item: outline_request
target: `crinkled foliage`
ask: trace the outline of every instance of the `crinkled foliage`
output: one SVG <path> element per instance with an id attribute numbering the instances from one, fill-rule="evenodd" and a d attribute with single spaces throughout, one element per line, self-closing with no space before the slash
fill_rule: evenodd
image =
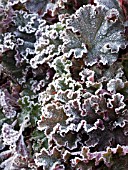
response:
<path id="1" fill-rule="evenodd" d="M 17 170 L 21 169 L 28 170 L 92 170 L 126 170 L 128 167 L 128 71 L 127 67 L 128 63 L 128 38 L 127 34 L 128 30 L 127 0 L 119 0 L 52 0 L 2 0 L 0 3 L 0 169 L 7 170 Z"/>
<path id="2" fill-rule="evenodd" d="M 110 64 L 110 65 L 116 61 L 118 56 L 119 48 L 125 48 L 126 44 L 126 42 L 124 38 L 121 34 L 122 32 L 122 35 L 124 30 L 122 23 L 119 18 L 119 12 L 115 9 L 106 10 L 106 8 L 102 6 L 95 7 L 95 6 L 88 5 L 83 7 L 82 7 L 73 14 L 67 21 L 66 25 L 67 27 L 64 38 L 64 43 L 63 48 L 64 52 L 69 52 L 68 55 L 70 55 L 73 51 L 76 58 L 81 58 L 85 54 L 84 60 L 85 64 L 90 65 L 92 65 L 99 61 L 105 65 L 106 64 Z"/>

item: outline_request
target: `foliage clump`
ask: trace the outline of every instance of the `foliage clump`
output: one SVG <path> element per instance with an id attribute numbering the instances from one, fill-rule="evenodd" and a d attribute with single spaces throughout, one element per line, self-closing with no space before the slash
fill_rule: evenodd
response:
<path id="1" fill-rule="evenodd" d="M 128 38 L 127 34 L 128 30 L 128 16 L 127 9 L 128 5 L 127 1 L 113 0 L 20 0 L 2 0 L 0 3 L 0 169 L 7 170 L 17 170 L 21 169 L 28 170 L 92 170 L 126 170 L 128 167 L 128 71 L 127 67 L 128 61 Z"/>

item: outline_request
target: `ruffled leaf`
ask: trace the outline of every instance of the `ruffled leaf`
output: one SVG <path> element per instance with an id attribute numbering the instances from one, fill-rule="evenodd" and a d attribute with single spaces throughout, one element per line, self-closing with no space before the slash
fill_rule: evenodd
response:
<path id="1" fill-rule="evenodd" d="M 104 65 L 107 64 L 112 64 L 117 60 L 118 56 L 119 48 L 124 48 L 126 44 L 125 40 L 121 34 L 122 31 L 123 33 L 123 27 L 121 22 L 119 19 L 119 14 L 117 10 L 115 9 L 111 9 L 108 11 L 104 8 L 102 6 L 96 7 L 89 5 L 82 7 L 73 15 L 68 19 L 67 20 L 65 37 L 63 38 L 64 44 L 63 49 L 64 53 L 69 51 L 69 56 L 73 51 L 74 53 L 76 58 L 81 58 L 85 52 L 88 55 L 84 58 L 85 64 L 90 65 L 92 65 L 98 61 L 101 61 Z"/>

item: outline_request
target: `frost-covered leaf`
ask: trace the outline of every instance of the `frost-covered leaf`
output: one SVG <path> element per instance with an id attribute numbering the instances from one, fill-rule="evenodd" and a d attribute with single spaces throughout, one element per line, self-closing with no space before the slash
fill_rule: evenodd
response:
<path id="1" fill-rule="evenodd" d="M 112 93 L 115 93 L 121 89 L 124 88 L 124 84 L 122 80 L 120 79 L 111 79 L 107 84 L 107 90 Z"/>
<path id="2" fill-rule="evenodd" d="M 126 105 L 124 102 L 124 96 L 119 93 L 114 94 L 112 95 L 112 99 L 108 99 L 108 100 L 107 106 L 110 108 L 114 108 L 116 113 L 118 114 L 118 112 L 124 109 Z"/>
<path id="3" fill-rule="evenodd" d="M 70 101 L 68 100 L 72 100 L 80 97 L 80 91 L 79 90 L 74 92 L 73 91 L 69 89 L 70 90 L 63 91 L 61 90 L 57 92 L 59 93 L 55 94 L 55 98 L 56 100 L 66 104 L 68 102 Z"/>
<path id="4" fill-rule="evenodd" d="M 77 144 L 80 140 L 81 139 L 77 136 L 78 135 L 70 131 L 69 132 L 64 134 L 63 136 L 61 135 L 56 133 L 52 135 L 54 142 L 55 140 L 56 145 L 61 146 L 59 147 L 65 146 L 65 148 L 67 148 L 71 150 L 72 150 L 78 147 Z"/>
<path id="5" fill-rule="evenodd" d="M 14 12 L 12 8 L 5 9 L 1 4 L 0 6 L 0 36 L 3 32 L 4 34 L 7 30 L 7 29 L 12 21 L 14 13 Z"/>
<path id="6" fill-rule="evenodd" d="M 75 123 L 79 124 L 82 118 L 81 119 L 82 113 L 82 111 L 80 102 L 79 98 L 78 100 L 74 99 L 76 100 L 72 100 L 65 104 L 64 109 L 67 116 L 68 114 L 69 119 L 68 117 L 67 122 L 71 122 L 75 124 L 77 124 Z M 76 129 L 77 131 L 77 128 Z"/>
<path id="7" fill-rule="evenodd" d="M 18 30 L 22 32 L 26 32 L 26 33 L 30 34 L 36 31 L 36 26 L 37 28 L 40 21 L 41 23 L 41 20 L 39 20 L 37 14 L 29 14 L 26 12 L 22 11 L 18 11 L 15 13 L 16 15 L 14 18 L 14 22 L 16 27 L 18 27 Z"/>
<path id="8" fill-rule="evenodd" d="M 9 51 L 4 53 L 2 57 L 2 64 L 4 68 L 7 68 L 3 70 L 8 74 L 8 76 L 12 77 L 10 76 L 12 76 L 15 82 L 15 79 L 19 79 L 23 76 L 22 71 L 23 68 L 24 70 L 24 65 L 18 68 L 17 66 L 16 68 L 16 63 L 21 63 L 19 62 L 21 62 L 19 58 L 17 61 L 17 62 L 16 61 L 14 57 L 14 56 L 16 53 L 14 51 L 10 50 Z"/>
<path id="9" fill-rule="evenodd" d="M 21 169 L 25 169 L 26 170 L 26 169 L 30 170 L 28 166 L 28 162 L 29 162 L 27 157 L 25 155 L 25 157 L 16 153 L 13 154 L 13 155 L 4 161 L 0 164 L 0 168 L 5 170 L 10 169 L 8 170 L 13 169 L 17 170 Z"/>
<path id="10" fill-rule="evenodd" d="M 44 20 L 39 20 L 37 14 L 28 14 L 27 12 L 21 11 L 17 11 L 16 16 L 14 18 L 14 23 L 15 23 L 14 27 L 12 31 L 14 33 L 12 33 L 15 37 L 17 54 L 18 56 L 18 51 L 22 57 L 27 60 L 26 56 L 29 54 L 34 54 L 34 44 L 36 40 L 35 35 L 35 33 L 40 22 L 44 22 Z"/>
<path id="11" fill-rule="evenodd" d="M 51 65 L 50 63 L 50 67 L 53 67 L 55 69 L 56 73 L 60 75 L 65 74 L 71 74 L 69 72 L 69 68 L 72 64 L 70 60 L 66 60 L 66 57 L 64 56 L 60 56 L 56 58 L 55 58 L 53 62 L 52 63 Z"/>
<path id="12" fill-rule="evenodd" d="M 51 132 L 56 131 L 57 127 L 58 129 L 59 123 L 63 128 L 63 126 L 65 127 L 66 126 L 66 122 L 65 121 L 67 117 L 65 113 L 64 112 L 63 108 L 60 106 L 55 105 L 57 104 L 46 104 L 48 105 L 44 107 L 46 108 L 42 108 L 42 115 L 41 120 L 38 121 L 38 126 L 40 127 L 37 127 L 41 130 L 45 130 L 45 132 L 48 136 Z"/>
<path id="13" fill-rule="evenodd" d="M 110 9 L 114 8 L 118 10 L 120 14 L 120 18 L 123 20 L 125 20 L 125 16 L 127 20 L 127 7 L 128 3 L 127 5 L 127 0 L 107 0 L 109 1 L 103 0 L 94 0 L 94 4 L 95 3 L 98 5 L 102 5 L 106 7 L 104 8 Z"/>
<path id="14" fill-rule="evenodd" d="M 31 68 L 24 74 L 26 74 L 25 77 L 27 76 L 28 77 L 28 81 L 27 82 L 31 89 L 31 91 L 35 93 L 36 95 L 36 93 L 41 91 L 45 89 L 47 86 L 53 79 L 55 72 L 53 68 L 50 68 L 48 64 L 45 63 L 41 65 L 37 65 L 39 66 L 35 69 L 31 69 Z M 31 74 L 31 77 L 29 77 L 29 74 Z M 33 79 L 32 77 L 33 75 Z"/>
<path id="15" fill-rule="evenodd" d="M 83 54 L 86 53 L 87 57 L 84 57 L 85 64 L 89 65 L 93 65 L 94 64 L 98 61 L 102 62 L 104 65 L 107 64 L 112 64 L 117 60 L 118 56 L 119 48 L 124 48 L 126 44 L 126 40 L 124 38 L 121 34 L 123 31 L 123 27 L 121 22 L 119 18 L 119 12 L 115 9 L 111 9 L 107 11 L 106 9 L 101 6 L 96 7 L 94 6 L 89 5 L 82 7 L 74 14 L 68 19 L 67 19 L 65 35 L 63 39 L 64 43 L 63 48 L 64 53 L 69 51 L 69 56 L 73 51 L 76 58 L 80 58 L 83 57 Z"/>
<path id="16" fill-rule="evenodd" d="M 120 78 L 124 76 L 123 68 L 121 63 L 117 62 L 115 62 L 115 63 L 108 67 L 103 66 L 103 64 L 99 63 L 96 64 L 91 67 L 91 70 L 95 71 L 94 72 L 95 81 L 102 82 L 110 80 L 114 78 Z"/>
<path id="17" fill-rule="evenodd" d="M 14 118 L 19 110 L 20 110 L 20 107 L 17 101 L 19 97 L 18 92 L 19 94 L 18 86 L 13 86 L 11 94 L 9 92 L 7 89 L 1 89 L 0 92 L 0 106 L 2 109 L 2 111 L 5 117 L 8 118 Z"/>
<path id="18" fill-rule="evenodd" d="M 48 0 L 42 0 L 44 1 L 40 0 L 27 0 L 25 4 L 26 8 L 30 11 L 28 12 L 34 13 L 38 13 L 40 15 L 44 15 L 48 12 L 50 11 L 54 17 L 55 13 L 56 14 L 55 12 L 58 6 L 56 3 L 52 3 L 52 1 Z"/>
<path id="19" fill-rule="evenodd" d="M 58 56 L 60 54 L 61 50 L 62 41 L 61 34 L 64 28 L 64 24 L 62 24 L 58 22 L 58 23 L 49 26 L 49 25 L 44 26 L 43 24 L 41 25 L 40 23 L 38 30 L 37 29 L 35 36 L 36 34 L 36 42 L 34 44 L 35 49 L 35 53 L 36 55 L 31 59 L 30 63 L 32 67 L 33 68 L 37 68 L 39 64 L 42 64 L 46 62 L 52 61 L 54 56 Z"/>
<path id="20" fill-rule="evenodd" d="M 12 126 L 7 124 L 8 123 L 4 123 L 2 127 L 2 133 L 4 144 L 8 145 L 12 145 L 16 143 L 18 140 L 21 134 L 19 134 L 19 132 L 15 130 L 14 130 Z"/>
<path id="21" fill-rule="evenodd" d="M 56 148 L 58 147 L 54 147 L 49 153 L 44 147 L 41 151 L 41 152 L 36 154 L 35 163 L 36 161 L 37 166 L 43 166 L 43 169 L 45 170 L 49 170 L 49 169 L 53 170 L 55 169 L 60 170 L 64 170 L 64 166 L 61 162 L 61 151 Z"/>
<path id="22" fill-rule="evenodd" d="M 36 130 L 33 131 L 31 136 L 30 140 L 32 144 L 32 148 L 34 152 L 41 152 L 39 151 L 43 148 L 42 147 L 48 148 L 48 141 L 45 135 L 44 136 L 44 132 L 40 131 L 36 129 Z"/>
<path id="23" fill-rule="evenodd" d="M 98 170 L 102 170 L 102 169 L 106 170 L 111 167 L 112 170 L 116 170 L 117 166 L 120 170 L 122 169 L 125 170 L 125 169 L 127 166 L 127 146 L 122 146 L 118 145 L 116 146 L 118 147 L 114 148 L 107 147 L 106 151 L 97 152 L 91 153 L 89 149 L 88 148 L 84 146 L 81 151 L 81 156 L 82 154 L 83 160 L 78 158 L 77 158 L 76 158 L 74 162 L 75 163 L 77 159 L 78 159 L 78 164 L 79 166 L 79 162 L 84 163 L 93 168 L 95 167 L 97 169 L 98 167 Z M 116 160 L 120 159 L 120 161 L 118 165 L 117 164 Z M 122 164 L 124 161 L 124 165 Z M 87 161 L 90 160 L 89 162 Z"/>
<path id="24" fill-rule="evenodd" d="M 24 123 L 24 120 L 28 120 L 29 122 L 27 126 L 35 126 L 41 113 L 40 112 L 40 106 L 39 104 L 34 102 L 29 96 L 22 96 L 24 97 L 20 98 L 18 102 L 21 107 L 21 112 L 18 116 L 19 125 L 20 123 L 21 125 L 23 121 Z"/>
<path id="25" fill-rule="evenodd" d="M 101 0 L 94 0 L 94 4 L 95 3 L 98 5 L 102 5 L 109 9 L 115 8 L 116 9 L 121 10 L 119 4 L 119 0 L 107 0 L 109 1 Z"/>

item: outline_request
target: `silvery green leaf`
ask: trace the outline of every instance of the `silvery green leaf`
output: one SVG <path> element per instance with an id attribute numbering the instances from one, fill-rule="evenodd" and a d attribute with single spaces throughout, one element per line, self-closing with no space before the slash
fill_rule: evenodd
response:
<path id="1" fill-rule="evenodd" d="M 106 64 L 112 65 L 117 59 L 118 57 L 118 53 L 120 48 L 125 48 L 125 47 L 127 43 L 121 33 L 123 32 L 123 26 L 120 20 L 119 19 L 119 12 L 115 9 L 111 9 L 107 11 L 107 9 L 102 6 L 97 6 L 87 5 L 78 9 L 75 14 L 71 15 L 71 16 L 66 22 L 66 31 L 63 40 L 64 41 L 63 48 L 63 52 L 68 52 L 68 50 L 70 55 L 73 51 L 76 58 L 82 58 L 83 56 L 85 64 L 88 65 L 92 66 L 94 64 L 99 61 L 105 65 Z M 82 54 L 84 54 L 85 52 L 86 56 Z"/>

